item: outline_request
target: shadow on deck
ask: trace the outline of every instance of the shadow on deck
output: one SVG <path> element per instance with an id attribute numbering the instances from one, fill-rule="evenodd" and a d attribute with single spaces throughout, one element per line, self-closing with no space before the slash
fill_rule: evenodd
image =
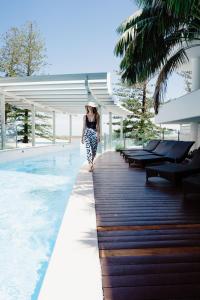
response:
<path id="1" fill-rule="evenodd" d="M 181 190 L 174 187 L 163 179 L 152 179 L 151 183 L 146 186 L 144 170 L 129 167 L 118 153 L 108 152 L 97 159 L 95 170 L 93 174 L 98 236 L 99 248 L 102 271 L 102 277 L 105 300 L 134 300 L 145 299 L 160 300 L 168 299 L 200 300 L 200 201 L 190 199 L 184 200 Z"/>

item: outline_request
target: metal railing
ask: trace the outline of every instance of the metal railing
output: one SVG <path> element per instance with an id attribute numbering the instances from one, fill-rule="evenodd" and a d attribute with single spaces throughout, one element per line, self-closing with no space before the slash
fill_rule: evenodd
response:
<path id="1" fill-rule="evenodd" d="M 125 136 L 121 139 L 114 134 L 113 134 L 111 140 L 110 137 L 108 134 L 104 134 L 101 143 L 101 148 L 102 152 L 109 150 L 114 150 L 126 148 L 136 147 L 141 148 L 145 145 L 147 141 L 141 140 L 139 141 L 133 138 L 127 137 Z M 180 133 L 177 129 L 177 131 L 169 132 L 161 132 L 160 136 L 156 138 L 163 140 L 179 140 L 180 138 Z"/>
<path id="2" fill-rule="evenodd" d="M 11 123 L 7 123 L 5 126 L 5 148 L 8 149 L 17 148 L 17 128 L 16 124 Z M 1 150 L 2 148 L 2 134 L 1 136 Z"/>

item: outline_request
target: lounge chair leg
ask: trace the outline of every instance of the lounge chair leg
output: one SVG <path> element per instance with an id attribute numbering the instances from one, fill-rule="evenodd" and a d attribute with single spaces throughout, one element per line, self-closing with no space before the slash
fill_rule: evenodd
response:
<path id="1" fill-rule="evenodd" d="M 129 163 L 129 167 L 133 167 L 131 166 L 135 163 L 131 161 L 127 162 Z"/>

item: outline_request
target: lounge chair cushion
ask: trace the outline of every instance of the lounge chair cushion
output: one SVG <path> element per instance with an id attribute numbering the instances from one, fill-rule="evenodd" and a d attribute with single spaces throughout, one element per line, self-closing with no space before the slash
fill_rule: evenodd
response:
<path id="1" fill-rule="evenodd" d="M 144 151 L 135 151 L 132 153 L 127 154 L 126 157 L 132 159 L 136 158 L 136 161 L 138 156 L 144 156 L 146 157 L 146 155 L 154 155 L 154 157 L 158 156 L 162 156 L 168 153 L 171 148 L 178 142 L 176 141 L 160 141 L 160 142 L 157 147 L 156 147 L 154 151 L 151 151 L 151 153 L 147 153 L 147 152 L 143 150 Z M 146 162 L 148 161 L 150 157 L 149 157 L 147 158 L 146 158 Z M 140 158 L 140 157 L 138 158 L 139 160 Z M 143 157 L 142 158 L 143 160 Z"/>
<path id="2" fill-rule="evenodd" d="M 161 177 L 176 183 L 180 182 L 182 179 L 183 178 L 192 174 L 196 172 L 196 173 L 200 171 L 200 167 L 197 167 L 196 169 L 190 165 L 184 165 L 173 163 L 169 163 L 167 164 L 149 167 L 146 168 L 146 174 L 147 178 L 152 177 Z"/>
<path id="3" fill-rule="evenodd" d="M 156 148 L 154 152 L 153 150 L 153 154 L 160 155 L 166 155 L 170 150 L 177 142 L 178 141 L 165 140 L 167 141 L 161 141 L 157 147 Z"/>
<path id="4" fill-rule="evenodd" d="M 152 166 L 146 167 L 146 175 L 147 179 L 150 177 L 162 177 L 169 180 L 176 182 L 174 183 L 180 182 L 183 178 L 192 174 L 196 174 L 196 173 L 200 172 L 200 148 L 195 154 L 193 158 L 190 163 L 186 164 L 169 163 L 155 166 Z"/>
<path id="5" fill-rule="evenodd" d="M 129 163 L 134 163 L 143 166 L 154 163 L 165 161 L 177 162 L 181 162 L 186 156 L 189 150 L 193 144 L 195 142 L 175 141 L 165 141 L 169 143 L 165 143 L 164 142 L 162 147 L 161 142 L 156 149 L 151 155 L 139 156 L 134 155 L 134 156 L 129 157 Z M 156 151 L 157 151 L 159 155 L 154 155 L 153 153 L 157 154 L 156 153 Z M 161 153 L 163 153 L 166 151 L 165 155 L 161 155 Z"/>
<path id="6" fill-rule="evenodd" d="M 144 149 L 134 149 L 134 148 L 132 149 L 122 150 L 122 152 L 126 157 L 126 155 L 137 154 L 135 153 L 139 154 L 144 155 L 154 150 L 160 142 L 160 140 L 150 140 L 147 145 L 142 148 Z"/>
<path id="7" fill-rule="evenodd" d="M 176 142 L 165 156 L 167 157 L 169 161 L 175 162 L 179 162 L 183 161 L 183 160 L 186 156 L 189 150 L 194 143 L 193 141 L 179 141 L 177 142 Z"/>

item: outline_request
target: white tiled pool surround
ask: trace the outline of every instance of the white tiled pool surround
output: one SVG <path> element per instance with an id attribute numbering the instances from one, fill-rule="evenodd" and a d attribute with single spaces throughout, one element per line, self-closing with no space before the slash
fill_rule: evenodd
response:
<path id="1" fill-rule="evenodd" d="M 102 300 L 103 298 L 101 275 L 101 270 L 99 258 L 99 253 L 96 228 L 96 221 L 93 184 L 92 174 L 87 171 L 87 167 L 85 164 L 79 172 L 76 183 L 73 189 L 60 229 L 55 246 L 38 299 L 39 300 Z"/>

